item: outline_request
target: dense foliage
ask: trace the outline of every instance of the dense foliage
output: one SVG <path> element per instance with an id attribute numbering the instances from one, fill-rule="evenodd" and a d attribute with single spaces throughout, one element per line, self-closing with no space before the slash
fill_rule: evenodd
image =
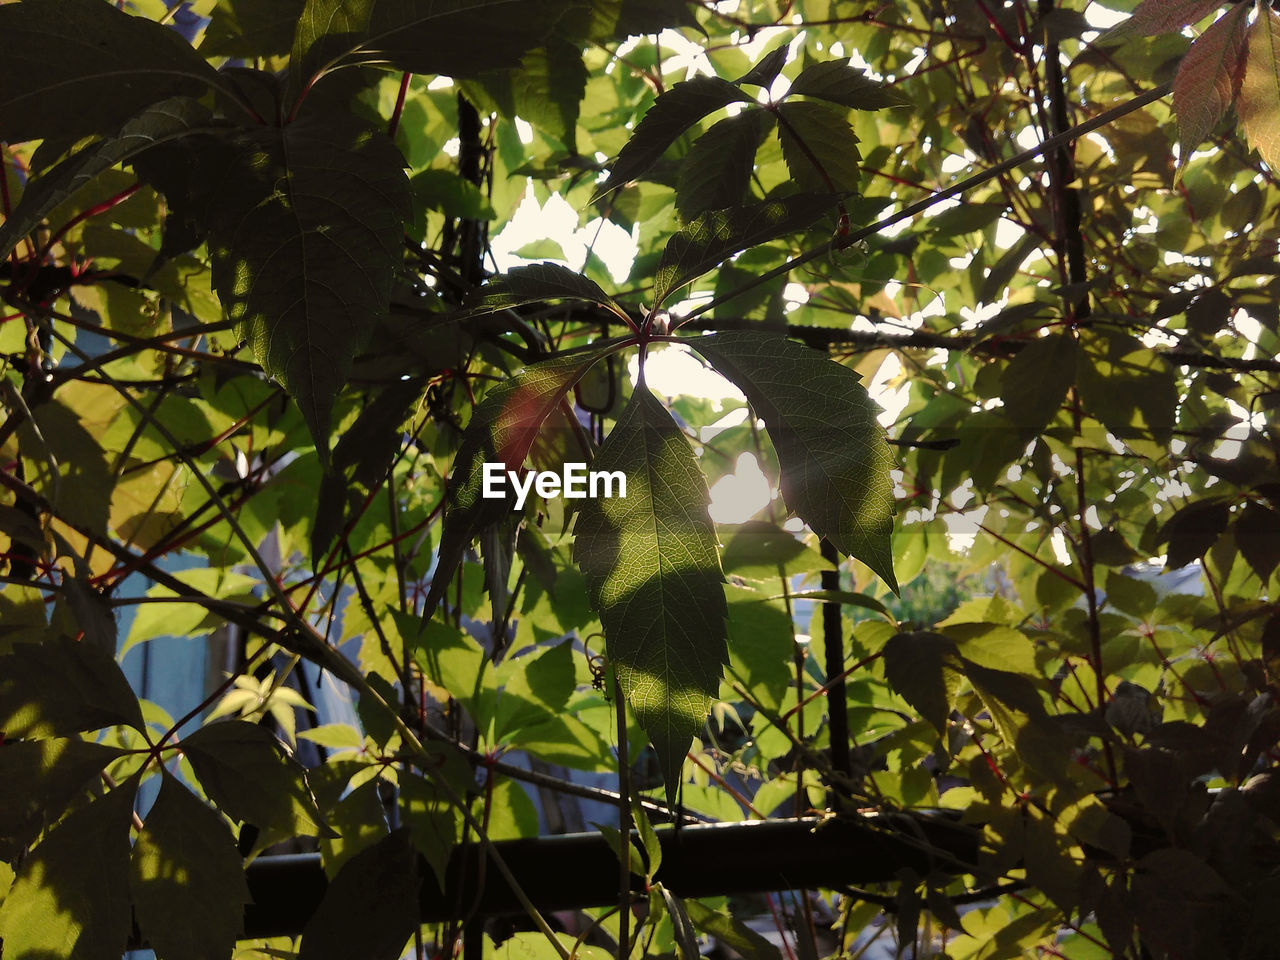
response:
<path id="1" fill-rule="evenodd" d="M 505 753 L 533 756 L 544 788 L 570 769 L 618 772 L 621 823 L 640 818 L 641 930 L 629 931 L 629 893 L 580 938 L 523 932 L 495 949 L 545 957 L 613 948 L 690 959 L 702 934 L 755 958 L 780 954 L 742 922 L 771 910 L 787 956 L 856 955 L 874 938 L 904 957 L 1270 957 L 1280 939 L 1280 754 L 1279 469 L 1280 16 L 1265 1 L 903 0 L 272 0 L 27 0 L 0 4 L 0 139 L 3 143 L 0 351 L 0 933 L 5 957 L 117 957 L 136 927 L 160 958 L 369 956 L 459 948 L 463 922 L 418 924 L 414 850 L 439 874 L 456 844 L 535 834 L 538 818 Z M 886 867 L 893 881 L 768 901 L 681 901 L 664 888 L 648 821 L 941 810 L 974 842 L 973 863 L 934 850 L 929 872 Z M 300 938 L 240 942 L 246 859 L 287 840 L 320 853 L 333 886 Z M 135 645 L 219 634 L 237 645 L 237 668 L 180 717 L 134 695 L 118 663 Z M 623 475 L 627 497 L 486 499 L 484 463 L 557 472 L 568 462 Z M 529 200 L 575 210 L 586 248 L 572 260 L 549 233 L 519 249 L 528 264 L 497 270 L 495 242 Z M 709 491 L 754 458 L 778 493 L 752 517 L 713 523 Z M 305 659 L 351 688 L 360 722 L 316 725 L 296 675 Z M 726 401 L 655 386 L 678 350 L 727 379 Z M 637 248 L 625 275 L 602 254 L 621 235 Z M 304 770 L 300 740 L 324 762 Z"/>

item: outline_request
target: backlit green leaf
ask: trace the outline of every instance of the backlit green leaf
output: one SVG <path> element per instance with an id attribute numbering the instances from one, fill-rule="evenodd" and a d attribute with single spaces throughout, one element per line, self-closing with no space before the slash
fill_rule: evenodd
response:
<path id="1" fill-rule="evenodd" d="M 865 563 L 897 592 L 890 547 L 894 508 L 890 475 L 894 460 L 876 418 L 877 409 L 855 373 L 820 353 L 776 335 L 743 331 L 728 331 L 688 341 L 720 372 L 741 389 L 763 421 L 780 459 L 782 494 L 787 504 L 817 533 L 830 539 L 837 549 Z M 830 430 L 837 430 L 839 442 L 832 442 Z"/>
<path id="2" fill-rule="evenodd" d="M 594 470 L 623 472 L 627 479 L 627 497 L 587 499 L 577 520 L 574 556 L 586 576 L 589 595 L 604 624 L 609 656 L 628 702 L 659 755 L 669 800 L 674 799 L 688 745 L 707 718 L 727 658 L 725 617 L 727 612 L 714 530 L 707 515 L 708 495 L 705 482 L 687 441 L 665 408 L 642 384 L 596 456 Z"/>
<path id="3" fill-rule="evenodd" d="M 209 956 L 229 956 L 242 929 L 243 907 L 250 900 L 239 853 L 225 821 L 173 777 L 165 773 L 160 791 L 133 848 L 130 883 L 133 902 L 140 927 L 159 960 L 202 960 Z"/>

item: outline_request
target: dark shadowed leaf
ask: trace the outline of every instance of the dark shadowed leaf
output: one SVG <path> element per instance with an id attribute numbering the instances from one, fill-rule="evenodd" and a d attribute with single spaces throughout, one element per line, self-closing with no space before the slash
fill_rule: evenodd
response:
<path id="1" fill-rule="evenodd" d="M 1040 433 L 1055 417 L 1074 381 L 1076 368 L 1076 344 L 1072 337 L 1061 334 L 1052 334 L 1029 342 L 1010 362 L 1001 377 L 1001 394 L 1004 404 L 1003 412 L 1006 418 L 1020 429 L 1024 438 L 1029 440 Z"/>
<path id="2" fill-rule="evenodd" d="M 243 927 L 243 906 L 250 900 L 237 846 L 224 820 L 166 772 L 158 796 L 134 845 L 131 863 L 130 887 L 139 926 L 159 960 L 200 960 L 212 956 L 229 956 Z"/>
<path id="3" fill-rule="evenodd" d="M 484 463 L 501 463 L 509 470 L 521 470 L 542 425 L 601 354 L 594 352 L 558 357 L 532 365 L 490 391 L 475 410 L 451 470 L 446 513 L 438 559 L 423 613 L 429 617 L 434 611 L 462 557 L 463 551 L 479 531 L 511 514 L 514 501 L 506 498 L 484 498 Z M 532 299 L 566 294 L 548 294 L 541 278 L 532 282 L 543 294 Z M 566 270 L 559 272 L 593 286 L 590 282 Z M 500 303 L 508 294 L 500 292 L 494 294 Z M 540 278 L 549 272 L 541 270 L 534 275 Z M 519 284 L 529 275 L 521 272 Z M 559 281 L 560 273 L 551 273 Z"/>
<path id="4" fill-rule="evenodd" d="M 767 88 L 771 85 L 786 64 L 789 48 L 788 43 L 783 43 L 760 59 L 753 67 L 734 82 L 740 85 L 744 83 Z"/>
<path id="5" fill-rule="evenodd" d="M 291 90 L 295 94 L 328 65 L 341 61 L 391 63 L 398 69 L 420 74 L 471 77 L 488 70 L 509 66 L 527 52 L 542 45 L 570 5 L 562 0 L 308 0 L 299 23 L 293 46 L 292 62 L 298 66 Z"/>
<path id="6" fill-rule="evenodd" d="M 686 0 L 622 0 L 614 28 L 614 36 L 618 39 L 644 34 L 659 33 L 666 27 L 686 26 L 702 30 L 693 12 L 694 7 Z"/>
<path id="7" fill-rule="evenodd" d="M 85 147 L 27 184 L 19 202 L 0 227 L 0 258 L 6 257 L 18 242 L 40 224 L 46 215 L 71 194 L 117 163 L 126 163 L 139 154 L 157 144 L 184 136 L 208 124 L 209 111 L 193 98 L 176 97 L 150 105 L 138 115 L 128 120 L 113 136 Z"/>
<path id="8" fill-rule="evenodd" d="M 867 564 L 896 592 L 890 544 L 894 507 L 890 474 L 894 461 L 876 417 L 877 408 L 854 372 L 818 352 L 776 335 L 742 331 L 728 331 L 688 341 L 741 390 L 764 421 L 779 458 L 782 494 L 788 506 L 816 532 L 829 538 L 838 550 Z M 840 441 L 832 443 L 830 429 L 837 429 Z"/>
<path id="9" fill-rule="evenodd" d="M 851 126 L 839 110 L 821 103 L 798 101 L 779 104 L 777 108 L 778 126 L 784 159 L 793 179 L 802 190 L 818 193 L 849 193 L 857 190 L 860 178 L 858 140 Z"/>
<path id="10" fill-rule="evenodd" d="M 829 568 L 830 564 L 822 558 L 818 551 L 808 546 L 793 534 L 772 523 L 764 521 L 750 521 L 743 524 L 735 524 L 721 529 L 720 537 L 723 547 L 721 558 L 724 572 L 755 580 L 776 580 L 782 570 L 791 573 L 810 573 Z"/>
<path id="11" fill-rule="evenodd" d="M 578 46 L 558 39 L 525 54 L 518 77 L 513 86 L 517 113 L 540 129 L 557 138 L 572 152 L 576 152 L 576 130 L 580 105 L 586 92 L 588 73 Z"/>
<path id="12" fill-rule="evenodd" d="M 150 105 L 174 96 L 200 96 L 219 83 L 215 72 L 176 32 L 142 18 L 131 16 L 100 0 L 27 0 L 23 3 L 0 6 L 0 140 L 11 142 L 50 137 L 76 139 L 93 133 L 114 133 L 121 124 Z"/>
<path id="13" fill-rule="evenodd" d="M 200 48 L 207 55 L 251 58 L 286 54 L 290 51 L 297 26 L 306 5 L 306 0 L 274 0 L 269 5 L 256 0 L 220 0 L 214 8 Z"/>
<path id="14" fill-rule="evenodd" d="M 885 674 L 890 687 L 905 699 L 941 734 L 945 734 L 945 725 L 960 683 L 960 661 L 954 642 L 938 634 L 929 632 L 900 633 L 890 639 L 884 649 Z"/>
<path id="15" fill-rule="evenodd" d="M 1248 4 L 1238 4 L 1209 27 L 1193 44 L 1180 63 L 1173 89 L 1174 111 L 1178 122 L 1180 146 L 1179 157 L 1179 170 L 1185 167 L 1193 151 L 1209 136 L 1235 100 L 1244 76 Z"/>
<path id="16" fill-rule="evenodd" d="M 716 77 L 699 76 L 675 85 L 659 97 L 637 125 L 631 138 L 620 152 L 610 171 L 610 176 L 600 192 L 605 193 L 641 177 L 688 128 L 709 114 L 735 102 L 751 103 L 750 99 L 730 82 Z"/>
<path id="17" fill-rule="evenodd" d="M 403 239 L 403 223 L 410 213 L 409 192 L 399 153 L 389 139 L 349 119 L 316 116 L 250 136 L 274 179 L 266 197 L 254 197 L 215 238 L 212 274 L 219 298 L 267 373 L 277 378 L 296 400 L 323 456 L 328 452 L 332 400 L 347 380 L 354 356 L 376 322 L 387 315 L 392 277 Z"/>
<path id="18" fill-rule="evenodd" d="M 688 443 L 666 408 L 641 384 L 599 451 L 592 467 L 598 471 L 621 471 L 627 478 L 626 497 L 587 499 L 582 506 L 576 527 L 574 558 L 585 574 L 591 603 L 600 613 L 610 656 L 627 700 L 658 753 L 669 800 L 674 801 L 688 745 L 707 718 L 727 658 L 725 618 L 727 611 L 714 529 L 707 514 L 709 497 L 704 479 Z"/>
<path id="19" fill-rule="evenodd" d="M 788 95 L 802 95 L 817 98 L 851 108 L 867 110 L 875 110 L 888 107 L 909 105 L 910 100 L 891 87 L 873 80 L 846 61 L 838 60 L 812 64 L 799 74 L 789 88 Z"/>
<path id="20" fill-rule="evenodd" d="M 745 924 L 737 920 L 728 913 L 716 911 L 697 900 L 685 901 L 688 914 L 695 927 L 704 933 L 727 945 L 746 960 L 781 960 L 781 951 L 767 939 Z"/>
<path id="21" fill-rule="evenodd" d="M 55 739 L 9 743 L 0 748 L 0 783 L 22 785 L 20 789 L 0 790 L 0 858 L 11 860 L 34 839 L 49 820 L 61 813 L 82 790 L 97 785 L 99 775 L 108 764 L 123 753 L 120 749 L 77 739 Z"/>
<path id="22" fill-rule="evenodd" d="M 1273 170 L 1280 169 L 1280 14 L 1262 4 L 1254 22 L 1248 32 L 1248 55 L 1245 73 L 1236 107 L 1241 124 L 1251 142 Z"/>
<path id="23" fill-rule="evenodd" d="M 130 846 L 129 834 L 136 780 L 132 778 L 103 797 L 74 812 L 52 829 L 22 864 L 15 882 L 0 906 L 0 932 L 6 957 L 50 958 L 71 956 L 77 960 L 120 960 L 130 931 L 128 888 Z"/>
<path id="24" fill-rule="evenodd" d="M 284 752 L 283 745 L 266 729 L 244 721 L 234 720 L 209 724 L 182 740 L 181 747 L 210 799 L 232 819 L 246 821 L 264 830 L 275 829 L 287 835 L 318 835 L 324 832 L 319 813 L 306 783 L 302 767 Z"/>
<path id="25" fill-rule="evenodd" d="M 77 642 L 65 637 L 56 637 L 37 644 L 18 644 L 9 655 L 0 656 L 0 729 L 8 739 L 60 736 L 122 724 L 142 729 L 143 721 L 137 699 L 115 660 L 101 649 L 87 642 Z"/>
<path id="26" fill-rule="evenodd" d="M 83 633 L 82 640 L 99 649 L 109 656 L 114 657 L 117 647 L 118 625 L 115 618 L 114 609 L 110 602 L 86 580 L 78 577 L 68 577 L 63 584 L 67 602 L 80 629 Z"/>
<path id="27" fill-rule="evenodd" d="M 525 304 L 560 299 L 577 300 L 599 304 L 623 318 L 626 312 L 592 280 L 561 265 L 545 262 L 515 268 L 495 278 L 479 290 L 476 298 L 467 311 L 474 315 L 494 312 Z"/>
<path id="28" fill-rule="evenodd" d="M 677 186 L 677 208 L 683 218 L 690 219 L 706 211 L 730 207 L 741 202 L 750 183 L 756 151 L 774 123 L 773 115 L 763 110 L 749 109 L 735 116 L 718 121 L 696 141 L 681 162 Z"/>
<path id="29" fill-rule="evenodd" d="M 322 900 L 303 931 L 299 960 L 347 960 L 356 956 L 369 960 L 397 960 L 418 923 L 418 890 L 422 880 L 418 870 L 417 855 L 409 842 L 408 829 L 400 829 L 360 852 L 346 862 L 328 887 Z"/>
<path id="30" fill-rule="evenodd" d="M 1199 558 L 1212 547 L 1217 538 L 1226 528 L 1230 518 L 1228 503 L 1222 499 L 1212 498 L 1193 503 L 1181 509 L 1170 518 L 1161 531 L 1158 543 L 1167 543 L 1167 568 L 1178 569 Z"/>
<path id="31" fill-rule="evenodd" d="M 1280 561 L 1280 513 L 1259 503 L 1251 502 L 1245 506 L 1234 528 L 1236 542 L 1242 554 L 1262 584 L 1266 584 L 1272 572 Z"/>
<path id="32" fill-rule="evenodd" d="M 705 213 L 672 237 L 664 250 L 655 275 L 654 304 L 659 305 L 678 289 L 742 250 L 806 228 L 831 207 L 832 202 L 828 197 L 812 194 L 802 194 L 786 198 Z"/>

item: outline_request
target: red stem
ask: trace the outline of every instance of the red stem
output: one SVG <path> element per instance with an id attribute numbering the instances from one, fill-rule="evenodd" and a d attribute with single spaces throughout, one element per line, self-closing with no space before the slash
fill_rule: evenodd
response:
<path id="1" fill-rule="evenodd" d="M 81 212 L 62 225 L 47 242 L 36 258 L 36 262 L 42 262 L 49 254 L 54 245 L 62 239 L 72 228 L 85 221 L 106 212 L 124 202 L 136 193 L 141 187 L 141 183 L 136 183 L 114 196 Z"/>

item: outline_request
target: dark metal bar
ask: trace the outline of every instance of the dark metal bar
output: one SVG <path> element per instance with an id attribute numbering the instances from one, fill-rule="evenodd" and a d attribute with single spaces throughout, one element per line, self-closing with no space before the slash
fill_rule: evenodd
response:
<path id="1" fill-rule="evenodd" d="M 977 860 L 978 832 L 945 814 L 879 814 L 853 818 L 808 818 L 683 827 L 680 831 L 658 830 L 664 857 L 657 878 L 680 897 L 695 897 L 805 888 L 834 888 L 895 880 L 895 873 L 906 866 L 921 875 L 935 869 L 953 873 L 969 872 Z M 608 905 L 617 900 L 617 857 L 601 834 L 587 833 L 497 842 L 495 846 L 535 905 L 544 911 Z M 252 901 L 245 911 L 245 936 L 298 935 L 321 900 L 327 885 L 319 854 L 259 858 L 246 869 Z M 427 922 L 450 918 L 457 903 L 475 903 L 477 845 L 455 849 L 447 873 L 446 891 L 441 891 L 430 869 L 422 868 L 422 921 Z M 495 870 L 488 870 L 478 901 L 480 915 L 518 914 L 522 909 Z"/>

